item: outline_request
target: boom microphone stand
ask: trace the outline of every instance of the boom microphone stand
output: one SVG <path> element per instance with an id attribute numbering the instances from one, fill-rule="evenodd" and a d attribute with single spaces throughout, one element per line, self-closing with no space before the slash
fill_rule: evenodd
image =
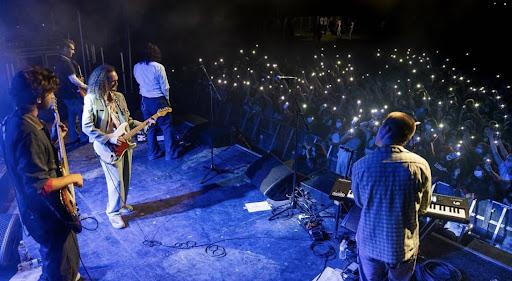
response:
<path id="1" fill-rule="evenodd" d="M 213 159 L 213 130 L 214 114 L 213 97 L 214 93 L 218 100 L 222 100 L 218 93 L 206 69 L 202 63 L 200 66 L 207 79 L 209 84 L 210 106 L 210 127 L 209 125 L 210 133 L 210 165 L 203 167 L 208 170 L 201 180 L 200 184 L 203 184 L 221 174 L 226 173 L 232 173 L 232 171 L 228 169 L 223 169 L 216 166 Z M 209 178 L 208 177 L 211 171 L 216 174 L 213 177 Z"/>
<path id="2" fill-rule="evenodd" d="M 298 189 L 297 178 L 297 165 L 298 143 L 298 137 L 299 117 L 303 114 L 297 101 L 297 97 L 292 93 L 292 100 L 295 112 L 294 128 L 295 132 L 294 143 L 293 171 L 293 176 L 291 192 L 292 191 L 287 207 L 280 211 L 272 215 L 268 220 L 273 220 L 283 213 L 288 211 L 297 209 L 297 207 L 301 207 L 297 203 L 298 199 L 296 195 Z M 287 86 L 286 80 L 292 81 L 297 79 L 297 77 L 287 76 L 276 76 L 276 80 L 282 80 Z M 306 122 L 303 123 L 309 132 L 309 128 Z"/>

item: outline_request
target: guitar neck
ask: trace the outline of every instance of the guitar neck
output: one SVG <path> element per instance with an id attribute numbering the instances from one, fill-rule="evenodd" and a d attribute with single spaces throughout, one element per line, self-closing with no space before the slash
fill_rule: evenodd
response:
<path id="1" fill-rule="evenodd" d="M 65 146 L 64 137 L 61 129 L 59 125 L 60 123 L 61 125 L 60 117 L 55 104 L 54 106 L 55 123 L 57 134 L 57 139 L 59 146 L 59 158 L 62 167 L 61 168 L 63 176 L 69 175 L 69 169 L 66 150 Z"/>
<path id="2" fill-rule="evenodd" d="M 125 134 L 125 138 L 129 140 L 130 139 L 138 132 L 144 128 L 148 123 L 150 119 L 152 119 L 156 121 L 156 119 L 169 113 L 173 110 L 172 109 L 167 107 L 168 108 L 161 109 L 156 113 L 149 118 L 142 122 L 137 126 Z"/>
<path id="3" fill-rule="evenodd" d="M 137 126 L 131 130 L 127 133 L 126 134 L 126 139 L 131 139 L 134 135 L 140 131 L 146 126 L 150 119 L 156 119 L 157 116 L 158 118 L 158 114 L 156 114 L 142 122 Z"/>

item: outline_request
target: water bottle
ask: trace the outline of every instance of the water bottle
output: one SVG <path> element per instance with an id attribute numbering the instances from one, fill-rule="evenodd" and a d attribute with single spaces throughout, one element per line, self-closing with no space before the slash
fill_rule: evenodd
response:
<path id="1" fill-rule="evenodd" d="M 27 261 L 31 260 L 30 259 L 28 252 L 28 250 L 23 240 L 22 239 L 19 243 L 18 250 L 19 257 L 20 259 L 20 263 Z"/>
<path id="2" fill-rule="evenodd" d="M 347 257 L 347 247 L 348 243 L 346 239 L 343 239 L 341 243 L 340 242 L 339 251 L 339 257 L 340 259 L 345 260 Z"/>

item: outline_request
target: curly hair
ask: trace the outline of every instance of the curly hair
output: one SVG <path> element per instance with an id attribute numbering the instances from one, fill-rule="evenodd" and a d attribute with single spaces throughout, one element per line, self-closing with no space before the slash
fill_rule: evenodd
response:
<path id="1" fill-rule="evenodd" d="M 34 66 L 27 69 L 17 72 L 14 77 L 11 84 L 10 95 L 18 107 L 24 107 L 37 104 L 37 100 L 39 99 L 43 100 L 48 95 L 58 89 L 59 81 L 55 73 L 48 69 L 38 66 Z"/>
<path id="2" fill-rule="evenodd" d="M 145 47 L 143 55 L 143 59 L 142 61 L 146 63 L 146 64 L 152 61 L 156 62 L 160 62 L 162 57 L 160 49 L 156 45 L 151 43 L 147 43 L 147 44 Z"/>
<path id="3" fill-rule="evenodd" d="M 101 65 L 95 68 L 91 74 L 88 81 L 88 87 L 87 94 L 95 95 L 99 97 L 99 98 L 103 98 L 109 89 L 108 74 L 115 71 L 115 68 L 112 66 L 104 64 L 106 65 Z"/>

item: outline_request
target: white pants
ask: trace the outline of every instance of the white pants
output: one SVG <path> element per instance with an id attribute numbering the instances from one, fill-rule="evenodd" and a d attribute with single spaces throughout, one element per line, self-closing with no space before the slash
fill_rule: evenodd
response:
<path id="1" fill-rule="evenodd" d="M 108 201 L 106 209 L 106 213 L 109 217 L 119 215 L 119 211 L 126 203 L 127 197 L 131 176 L 132 149 L 128 149 L 119 161 L 113 164 L 106 163 L 100 160 L 106 179 L 108 195 Z"/>

